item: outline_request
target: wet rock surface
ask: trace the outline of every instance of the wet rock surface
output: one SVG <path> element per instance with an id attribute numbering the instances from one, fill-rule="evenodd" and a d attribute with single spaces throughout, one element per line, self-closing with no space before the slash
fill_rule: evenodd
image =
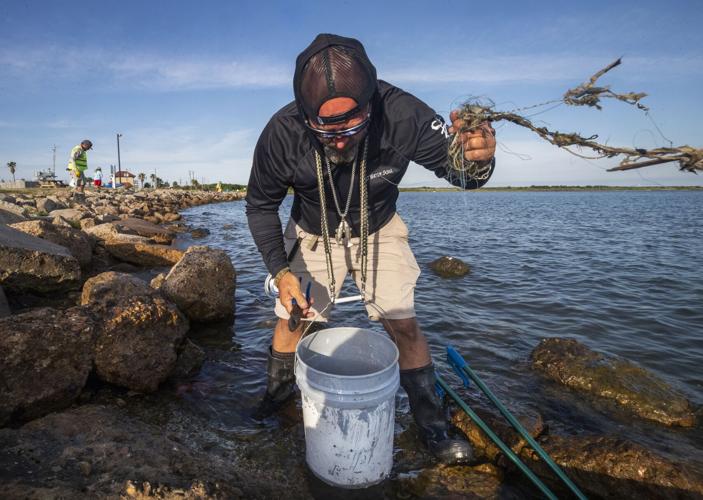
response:
<path id="1" fill-rule="evenodd" d="M 473 447 L 478 460 L 502 465 L 506 465 L 503 454 L 495 444 L 464 411 L 456 411 L 452 417 L 452 423 L 463 432 Z M 489 409 L 486 405 L 473 402 L 471 406 L 476 413 L 515 453 L 519 453 L 527 444 L 526 440 L 494 409 Z M 538 438 L 545 430 L 545 425 L 542 416 L 535 410 L 531 408 L 516 408 L 511 412 L 523 426 L 532 438 Z"/>
<path id="2" fill-rule="evenodd" d="M 42 308 L 0 319 L 0 386 L 2 393 L 0 400 L 0 426 L 25 421 L 68 406 L 78 397 L 92 368 L 95 326 L 92 317 L 78 307 L 62 311 L 50 308 Z"/>
<path id="3" fill-rule="evenodd" d="M 115 302 L 124 298 L 147 295 L 155 295 L 155 290 L 148 285 L 145 281 L 135 276 L 125 273 L 109 271 L 90 278 L 84 284 L 81 296 L 81 305 L 85 305 L 93 302 Z"/>
<path id="4" fill-rule="evenodd" d="M 97 373 L 101 380 L 137 391 L 147 392 L 155 390 L 169 376 L 175 365 L 177 357 L 177 351 L 189 327 L 188 321 L 175 306 L 160 297 L 150 296 L 144 296 L 125 299 L 112 306 L 106 307 L 98 311 L 102 321 L 99 326 L 95 352 L 95 364 Z"/>
<path id="5" fill-rule="evenodd" d="M 303 490 L 285 475 L 249 467 L 233 456 L 234 450 L 211 445 L 207 451 L 181 432 L 143 421 L 130 415 L 127 408 L 90 404 L 35 420 L 19 429 L 0 429 L 0 478 L 4 499 L 31 498 L 277 498 L 283 490 L 289 498 L 305 498 Z"/>
<path id="6" fill-rule="evenodd" d="M 210 234 L 209 230 L 205 228 L 196 228 L 190 232 L 192 238 L 197 239 L 203 238 Z"/>
<path id="7" fill-rule="evenodd" d="M 205 351 L 188 339 L 185 339 L 178 351 L 177 359 L 175 367 L 170 373 L 170 378 L 175 380 L 187 378 L 196 374 L 203 364 L 206 358 Z"/>
<path id="8" fill-rule="evenodd" d="M 38 237 L 64 247 L 76 258 L 83 269 L 91 263 L 93 245 L 91 240 L 86 234 L 79 230 L 69 227 L 63 227 L 52 224 L 44 220 L 33 220 L 10 225 L 13 228 L 34 236 Z"/>
<path id="9" fill-rule="evenodd" d="M 606 356 L 591 350 L 573 339 L 552 338 L 543 340 L 533 351 L 531 357 L 533 367 L 551 379 L 579 391 L 617 402 L 622 407 L 640 417 L 671 426 L 692 427 L 696 421 L 695 413 L 688 400 L 666 383 L 640 367 L 624 359 Z"/>
<path id="10" fill-rule="evenodd" d="M 698 499 L 703 498 L 703 478 L 693 474 L 682 465 L 671 461 L 628 441 L 614 437 L 594 436 L 574 437 L 550 436 L 540 439 L 540 444 L 575 483 L 588 495 L 595 498 L 633 498 Z M 533 470 L 546 481 L 553 481 L 554 475 L 530 448 L 524 448 L 520 455 Z M 568 494 L 560 484 L 555 483 L 551 486 L 564 495 Z"/>
<path id="11" fill-rule="evenodd" d="M 470 267 L 460 259 L 448 256 L 443 256 L 433 261 L 429 264 L 430 268 L 439 276 L 443 278 L 460 278 L 470 273 Z"/>
<path id="12" fill-rule="evenodd" d="M 81 276 L 80 265 L 67 249 L 54 243 L 35 237 L 5 225 L 0 225 L 0 283 L 9 291 L 15 290 L 39 292 L 47 292 L 66 289 L 76 286 Z"/>
<path id="13" fill-rule="evenodd" d="M 235 270 L 228 255 L 224 251 L 212 249 L 204 246 L 195 246 L 189 248 L 178 263 L 172 268 L 160 288 L 162 294 L 177 305 L 191 320 L 202 322 L 222 321 L 232 319 L 234 312 Z"/>

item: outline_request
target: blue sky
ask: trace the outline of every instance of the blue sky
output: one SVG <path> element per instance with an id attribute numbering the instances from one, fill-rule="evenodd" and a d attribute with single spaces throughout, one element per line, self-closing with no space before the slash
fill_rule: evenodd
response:
<path id="1" fill-rule="evenodd" d="M 542 124 L 561 130 L 600 135 L 600 139 L 614 145 L 649 147 L 669 145 L 656 128 L 676 145 L 702 146 L 703 31 L 700 27 L 703 2 L 591 2 L 578 6 L 572 2 L 364 1 L 311 2 L 171 1 L 72 2 L 3 0 L 0 6 L 0 178 L 8 178 L 7 161 L 18 163 L 18 177 L 32 178 L 34 171 L 52 165 L 52 145 L 57 144 L 57 170 L 63 170 L 71 147 L 89 137 L 95 146 L 89 157 L 91 167 L 117 164 L 115 133 L 121 133 L 122 166 L 132 172 L 156 173 L 167 180 L 186 180 L 191 169 L 204 181 L 247 182 L 255 140 L 273 112 L 292 99 L 292 78 L 295 56 L 321 31 L 360 38 L 381 77 L 418 96 L 444 115 L 469 95 L 491 98 L 500 110 L 508 110 L 554 99 L 621 55 L 624 63 L 602 80 L 617 91 L 646 91 L 651 118 L 623 103 L 607 102 L 604 111 L 559 107 L 533 117 Z M 489 185 L 572 184 L 650 185 L 703 185 L 703 176 L 679 172 L 673 164 L 624 173 L 605 173 L 615 160 L 587 161 L 572 157 L 511 124 L 498 125 L 498 167 Z M 408 186 L 444 185 L 421 167 L 412 165 L 403 183 Z"/>

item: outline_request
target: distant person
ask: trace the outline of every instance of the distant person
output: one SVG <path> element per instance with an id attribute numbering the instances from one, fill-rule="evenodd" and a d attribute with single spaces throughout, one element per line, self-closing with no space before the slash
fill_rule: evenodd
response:
<path id="1" fill-rule="evenodd" d="M 218 182 L 216 186 L 216 192 L 218 192 L 219 193 L 223 191 L 222 187 L 221 182 Z"/>
<path id="2" fill-rule="evenodd" d="M 362 293 L 369 318 L 380 321 L 398 344 L 401 384 L 409 396 L 410 407 L 425 444 L 440 461 L 451 464 L 470 461 L 473 452 L 467 440 L 451 438 L 442 403 L 435 392 L 435 373 L 427 342 L 415 318 L 414 292 L 420 269 L 409 246 L 407 228 L 396 211 L 399 184 L 412 160 L 465 190 L 481 188 L 493 171 L 496 140 L 489 122 L 460 135 L 465 161 L 477 162 L 489 171 L 483 179 L 453 177 L 448 149 L 455 135 L 465 125 L 456 112 L 450 113 L 451 125 L 420 99 L 384 81 L 377 80 L 376 71 L 359 40 L 322 33 L 298 56 L 293 81 L 295 100 L 276 112 L 264 129 L 256 145 L 246 199 L 246 212 L 252 236 L 279 291 L 275 312 L 278 318 L 269 352 L 267 391 L 255 415 L 262 418 L 276 410 L 294 393 L 294 349 L 303 332 L 303 322 L 292 332 L 287 323 L 293 311 L 310 320 L 327 321 L 332 297 L 338 296 L 344 277 L 351 273 Z M 291 187 L 294 192 L 290 221 L 283 232 L 278 209 Z M 300 290 L 311 283 L 311 302 Z"/>
<path id="3" fill-rule="evenodd" d="M 98 192 L 101 188 L 102 184 L 102 178 L 103 176 L 102 171 L 100 167 L 97 167 L 94 173 L 93 178 L 94 186 L 97 188 Z"/>
<path id="4" fill-rule="evenodd" d="M 75 184 L 76 192 L 83 194 L 86 182 L 85 172 L 88 168 L 87 151 L 92 148 L 92 142 L 86 139 L 72 149 L 70 155 L 68 167 L 71 170 L 72 176 L 75 180 Z"/>

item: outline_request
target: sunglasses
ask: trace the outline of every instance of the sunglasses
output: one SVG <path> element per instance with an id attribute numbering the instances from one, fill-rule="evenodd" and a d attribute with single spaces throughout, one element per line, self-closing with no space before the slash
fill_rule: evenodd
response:
<path id="1" fill-rule="evenodd" d="M 346 129 L 331 131 L 321 130 L 311 126 L 307 118 L 305 121 L 307 127 L 318 137 L 322 139 L 333 139 L 341 137 L 349 137 L 357 134 L 367 128 L 370 122 L 370 113 L 368 113 L 363 121 L 357 125 Z"/>

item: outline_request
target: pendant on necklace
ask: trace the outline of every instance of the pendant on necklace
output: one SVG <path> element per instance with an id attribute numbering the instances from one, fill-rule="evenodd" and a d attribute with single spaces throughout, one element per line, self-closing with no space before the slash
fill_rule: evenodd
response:
<path id="1" fill-rule="evenodd" d="M 347 248 L 351 248 L 353 246 L 351 240 L 352 237 L 351 232 L 351 226 L 347 223 L 345 223 L 345 227 L 344 236 L 345 244 Z"/>
<path id="2" fill-rule="evenodd" d="M 346 228 L 347 224 L 345 219 L 343 218 L 337 228 L 335 234 L 335 240 L 338 245 L 342 245 L 343 241 L 343 239 L 345 239 L 346 232 Z"/>
<path id="3" fill-rule="evenodd" d="M 343 245 L 351 249 L 352 245 L 351 239 L 352 237 L 350 224 L 343 218 L 337 228 L 335 232 L 335 240 L 338 245 Z"/>

